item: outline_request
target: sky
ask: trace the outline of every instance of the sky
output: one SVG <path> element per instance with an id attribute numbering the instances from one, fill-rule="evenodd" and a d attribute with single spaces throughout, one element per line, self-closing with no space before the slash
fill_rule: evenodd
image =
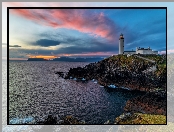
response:
<path id="1" fill-rule="evenodd" d="M 145 48 L 150 47 L 152 50 L 159 51 L 159 53 L 165 53 L 166 49 L 166 9 L 10 9 L 9 14 L 9 59 L 25 59 L 29 57 L 42 57 L 46 56 L 55 57 L 65 56 L 76 57 L 104 57 L 113 55 L 118 53 L 119 37 L 122 32 L 124 36 L 124 46 L 125 50 L 135 50 L 136 47 L 141 47 Z M 45 3 L 33 2 L 29 3 L 25 2 L 20 2 L 16 3 L 12 2 L 8 3 L 2 3 L 2 23 L 3 27 L 2 36 L 5 35 L 2 39 L 2 47 L 6 47 L 7 42 L 6 33 L 6 25 L 7 21 L 5 17 L 7 13 L 6 8 L 8 6 L 15 6 L 20 7 L 29 6 L 27 7 L 42 6 L 47 7 L 62 6 L 69 5 L 60 2 L 54 3 Z M 97 3 L 90 4 L 92 3 L 85 4 L 82 2 L 77 4 L 75 2 L 70 5 L 76 8 L 80 6 L 85 7 L 84 5 L 88 6 L 95 6 L 96 4 L 101 7 L 104 4 L 95 2 Z M 168 44 L 169 49 L 168 52 L 173 52 L 174 46 Z M 128 6 L 127 2 L 125 3 L 120 3 L 119 2 L 120 6 Z M 169 12 L 167 16 L 173 18 Z M 168 21 L 169 25 L 171 25 L 172 21 Z M 164 7 L 166 7 L 165 4 L 160 4 Z M 107 6 L 114 5 L 109 3 Z M 171 43 L 170 39 L 167 43 Z M 169 30 L 170 32 L 174 30 Z M 169 38 L 171 37 L 169 34 Z"/>

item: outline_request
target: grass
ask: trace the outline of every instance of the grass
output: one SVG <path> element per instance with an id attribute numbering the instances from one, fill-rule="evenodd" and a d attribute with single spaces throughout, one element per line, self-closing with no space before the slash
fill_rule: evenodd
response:
<path id="1" fill-rule="evenodd" d="M 124 120 L 120 121 L 119 120 L 119 124 L 166 124 L 166 116 L 162 115 L 154 115 L 148 114 L 134 113 L 132 116 Z"/>
<path id="2" fill-rule="evenodd" d="M 105 62 L 109 62 L 111 64 L 117 64 L 120 68 L 124 68 L 125 70 L 125 68 L 129 70 L 133 71 L 137 70 L 135 68 L 135 66 L 139 66 L 136 68 L 140 68 L 141 70 L 145 70 L 144 68 L 148 66 L 149 64 L 152 65 L 154 65 L 148 61 L 141 58 L 135 57 L 137 56 L 132 55 L 128 57 L 126 56 L 128 55 L 116 55 L 112 56 L 102 61 Z M 157 71 L 156 69 L 155 74 L 157 77 L 161 76 L 165 76 L 166 74 L 166 58 L 165 56 L 151 55 L 139 55 L 144 57 L 155 61 L 157 65 Z"/>

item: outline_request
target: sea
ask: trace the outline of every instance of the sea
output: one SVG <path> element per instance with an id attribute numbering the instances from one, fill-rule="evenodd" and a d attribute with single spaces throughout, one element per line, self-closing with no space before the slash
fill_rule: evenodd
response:
<path id="1" fill-rule="evenodd" d="M 89 64 L 89 62 L 69 62 L 47 61 L 9 61 L 9 81 L 6 83 L 9 83 L 8 88 L 9 93 L 8 97 L 9 105 L 8 118 L 10 124 L 18 124 L 29 123 L 37 124 L 37 122 L 43 121 L 50 115 L 56 117 L 59 122 L 64 116 L 70 115 L 87 124 L 103 124 L 109 120 L 113 124 L 116 118 L 124 112 L 124 107 L 127 101 L 132 98 L 143 94 L 139 92 L 134 92 L 127 90 L 122 90 L 110 89 L 102 87 L 98 84 L 93 82 L 92 80 L 85 83 L 76 81 L 72 79 L 65 79 L 54 73 L 59 72 L 67 73 L 70 68 L 83 67 Z"/>

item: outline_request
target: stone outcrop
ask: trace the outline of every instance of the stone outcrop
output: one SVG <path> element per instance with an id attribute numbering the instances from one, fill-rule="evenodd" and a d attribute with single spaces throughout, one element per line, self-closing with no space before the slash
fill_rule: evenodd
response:
<path id="1" fill-rule="evenodd" d="M 91 80 L 97 80 L 99 84 L 105 87 L 111 86 L 115 88 L 119 88 L 123 87 L 128 88 L 131 90 L 145 91 L 146 93 L 145 95 L 139 96 L 132 99 L 128 100 L 124 109 L 124 112 L 128 114 L 123 114 L 123 118 L 129 117 L 131 114 L 136 112 L 143 113 L 151 114 L 166 115 L 166 105 L 167 101 L 166 90 L 166 81 L 167 83 L 166 74 L 166 67 L 164 67 L 165 58 L 166 57 L 153 55 L 152 57 L 150 55 L 150 57 L 146 55 L 145 57 L 153 58 L 155 58 L 156 62 L 151 62 L 141 58 L 134 55 L 127 57 L 129 56 L 121 55 L 116 55 L 118 56 L 113 56 L 96 63 L 92 63 L 83 67 L 71 68 L 67 74 L 66 73 L 65 79 L 71 79 L 75 78 L 80 81 L 83 77 L 86 81 Z M 155 66 L 155 70 L 148 70 L 150 69 Z M 110 122 L 106 122 L 107 125 Z"/>
<path id="2" fill-rule="evenodd" d="M 149 93 L 145 94 L 146 95 L 136 97 L 127 101 L 125 108 L 124 106 L 124 111 L 127 112 L 137 112 L 151 114 L 166 115 L 167 101 L 166 96 L 167 98 L 166 94 L 163 95 L 155 93 Z"/>
<path id="3" fill-rule="evenodd" d="M 64 117 L 62 117 L 62 119 L 58 121 L 56 116 L 55 118 L 53 115 L 48 115 L 48 117 L 43 121 L 37 122 L 37 124 L 48 125 L 57 125 L 55 124 L 64 125 L 79 124 L 85 124 L 85 122 L 84 121 L 80 121 L 76 118 L 70 115 L 68 115 Z"/>
<path id="4" fill-rule="evenodd" d="M 62 72 L 57 72 L 54 74 L 58 74 L 60 78 L 61 76 L 63 78 L 64 77 L 64 73 Z"/>
<path id="5" fill-rule="evenodd" d="M 162 88 L 164 91 L 166 88 L 166 80 L 165 73 L 161 73 L 163 74 L 157 76 L 157 75 L 152 72 L 145 73 L 144 71 L 154 66 L 154 63 L 150 62 L 148 62 L 145 60 L 132 55 L 132 56 L 128 57 L 124 55 L 116 55 L 118 56 L 113 56 L 96 63 L 92 63 L 83 67 L 71 68 L 67 74 L 66 73 L 65 79 L 75 78 L 79 79 L 81 78 L 85 78 L 86 82 L 88 80 L 96 79 L 100 85 L 102 85 L 106 87 L 109 85 L 114 85 L 118 87 L 126 87 L 132 89 L 130 90 L 150 91 L 154 91 L 154 88 Z"/>

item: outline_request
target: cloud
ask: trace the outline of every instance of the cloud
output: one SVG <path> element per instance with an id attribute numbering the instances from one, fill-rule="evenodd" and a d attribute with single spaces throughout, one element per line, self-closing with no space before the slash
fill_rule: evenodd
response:
<path id="1" fill-rule="evenodd" d="M 63 47 L 57 50 L 56 52 L 59 53 L 74 54 L 80 54 L 87 53 L 85 54 L 89 53 L 102 52 L 115 52 L 115 55 L 118 51 L 118 50 L 117 46 L 113 47 L 110 47 L 106 45 L 104 46 L 98 46 L 96 45 L 92 47 L 79 47 L 75 46 Z"/>
<path id="2" fill-rule="evenodd" d="M 100 37 L 107 39 L 108 41 L 115 42 L 116 31 L 116 27 L 115 23 L 102 12 L 98 13 L 95 13 L 91 11 L 93 10 L 77 9 L 49 9 L 51 10 L 45 9 L 38 9 L 40 10 L 34 9 L 10 9 L 10 13 L 13 13 L 17 15 L 21 16 L 25 18 L 33 21 L 39 24 L 40 24 L 56 28 L 64 28 L 77 30 L 80 32 L 87 33 L 93 36 Z"/>
<path id="3" fill-rule="evenodd" d="M 77 56 L 81 54 L 82 55 L 86 55 L 87 57 L 88 53 L 90 55 L 100 55 L 117 54 L 118 52 L 118 46 L 116 45 L 112 45 L 112 46 L 96 40 L 94 39 L 90 39 L 92 40 L 88 40 L 87 44 L 83 43 L 82 45 L 80 42 L 76 41 L 76 44 L 68 45 L 64 47 L 60 47 L 57 49 L 27 49 L 23 48 L 17 49 L 10 49 L 9 52 L 11 57 L 18 57 L 22 55 L 22 56 L 31 55 L 36 55 L 34 54 L 38 53 L 38 55 L 52 55 L 53 52 L 55 56 L 56 55 L 60 55 L 65 54 L 75 55 Z M 48 46 L 47 43 L 46 45 L 44 40 L 44 44 L 43 42 L 42 46 Z"/>
<path id="4" fill-rule="evenodd" d="M 16 45 L 9 45 L 9 47 L 20 47 L 22 46 Z"/>
<path id="5" fill-rule="evenodd" d="M 66 45 L 72 44 L 80 46 L 78 45 L 84 45 L 86 41 L 87 43 L 88 42 L 87 40 L 91 39 L 89 38 L 91 37 L 86 38 L 88 37 L 79 37 L 81 36 L 75 37 L 71 35 L 73 34 L 67 34 L 63 32 L 59 33 L 55 32 L 57 33 L 51 32 L 53 33 L 43 33 L 39 34 L 39 36 L 37 37 L 46 38 L 44 39 L 54 40 L 58 42 L 60 42 L 60 44 L 65 44 L 63 45 L 68 44 Z"/>
<path id="6" fill-rule="evenodd" d="M 37 40 L 35 44 L 36 45 L 46 47 L 59 45 L 61 42 L 53 40 L 45 39 L 39 39 L 41 40 Z"/>
<path id="7" fill-rule="evenodd" d="M 54 56 L 72 56 L 81 57 L 81 56 L 85 57 L 94 56 L 105 57 L 110 56 L 114 54 L 118 54 L 112 51 L 100 51 L 102 52 L 96 51 L 92 51 L 88 49 L 85 50 L 85 51 L 82 49 L 86 49 L 85 48 L 81 48 L 79 47 L 78 49 L 72 47 L 68 47 L 70 48 L 64 49 L 64 48 L 60 50 L 50 50 L 38 49 L 40 50 L 36 49 L 32 50 L 28 49 L 15 49 L 11 50 L 10 48 L 9 57 L 12 58 L 27 58 L 33 56 L 48 56 L 52 55 L 52 52 L 54 52 Z M 36 54 L 37 51 L 40 54 Z M 80 51 L 80 50 L 83 50 L 84 51 Z M 66 52 L 63 51 L 66 50 Z M 79 50 L 77 51 L 75 50 Z"/>
<path id="8" fill-rule="evenodd" d="M 108 54 L 113 53 L 118 54 L 118 39 L 121 32 L 124 34 L 125 40 L 125 50 L 135 50 L 136 47 L 142 47 L 146 48 L 150 46 L 154 50 L 165 50 L 165 19 L 162 17 L 157 18 L 148 20 L 144 22 L 148 15 L 143 16 L 143 19 L 138 20 L 139 16 L 135 14 L 131 14 L 130 16 L 124 15 L 121 13 L 115 12 L 113 16 L 106 11 L 102 10 L 98 10 L 72 9 L 36 9 L 10 9 L 10 13 L 14 13 L 22 17 L 32 21 L 41 25 L 41 28 L 46 28 L 42 26 L 48 26 L 53 28 L 47 32 L 38 33 L 37 40 L 38 41 L 34 40 L 34 42 L 27 42 L 33 45 L 45 47 L 60 45 L 57 50 L 42 50 L 34 49 L 31 51 L 25 49 L 26 53 L 30 53 L 35 54 L 36 51 L 40 54 L 50 55 L 52 51 L 55 54 L 91 54 L 108 52 Z M 131 19 L 125 19 L 129 16 Z M 120 19 L 122 15 L 124 19 Z M 114 20 L 117 24 L 117 25 L 112 21 Z M 55 29 L 59 28 L 59 30 L 53 30 Z"/>

